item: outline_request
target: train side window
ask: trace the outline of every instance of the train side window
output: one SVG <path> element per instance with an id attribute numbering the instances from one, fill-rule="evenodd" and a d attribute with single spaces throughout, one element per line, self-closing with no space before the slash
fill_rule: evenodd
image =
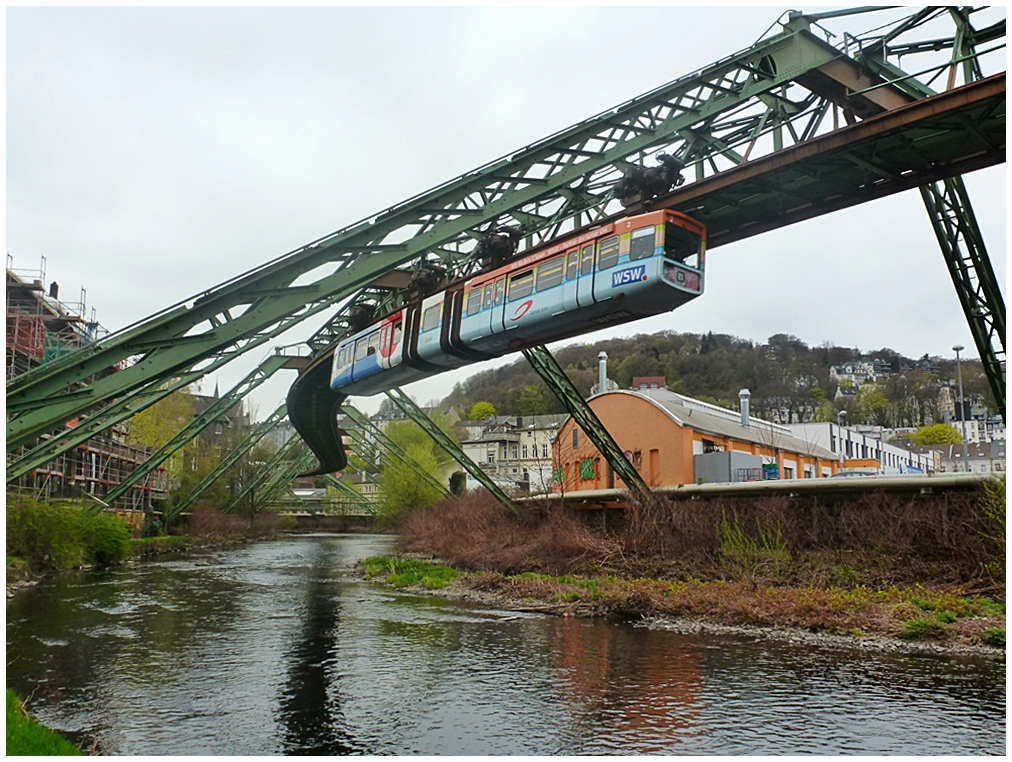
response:
<path id="1" fill-rule="evenodd" d="M 599 270 L 611 268 L 617 264 L 619 256 L 619 236 L 612 236 L 602 241 L 599 248 Z"/>
<path id="2" fill-rule="evenodd" d="M 495 307 L 503 303 L 505 288 L 505 278 L 496 281 L 495 285 L 494 300 Z"/>
<path id="3" fill-rule="evenodd" d="M 487 309 L 491 307 L 493 303 L 494 284 L 490 283 L 484 286 L 484 292 L 482 308 Z"/>
<path id="4" fill-rule="evenodd" d="M 374 355 L 378 351 L 380 340 L 380 331 L 374 331 L 370 336 L 368 340 L 367 355 Z"/>
<path id="5" fill-rule="evenodd" d="M 534 286 L 534 269 L 513 275 L 510 279 L 508 301 L 514 301 L 526 297 L 532 293 Z"/>
<path id="6" fill-rule="evenodd" d="M 355 353 L 354 358 L 356 363 L 357 362 L 365 359 L 367 353 L 368 343 L 368 339 L 363 337 L 363 338 L 357 340 L 355 346 Z"/>
<path id="7" fill-rule="evenodd" d="M 426 309 L 423 313 L 421 331 L 424 332 L 431 330 L 437 327 L 439 323 L 441 304 L 436 304 Z"/>
<path id="8" fill-rule="evenodd" d="M 580 271 L 581 275 L 590 275 L 593 270 L 594 260 L 593 245 L 582 248 Z"/>
<path id="9" fill-rule="evenodd" d="M 481 308 L 481 302 L 482 292 L 480 288 L 476 288 L 468 293 L 466 307 L 466 315 L 471 316 L 477 314 Z"/>
<path id="10" fill-rule="evenodd" d="M 400 343 L 402 335 L 402 322 L 397 322 L 394 327 L 393 333 L 392 346 L 396 346 Z"/>
<path id="11" fill-rule="evenodd" d="M 634 230 L 631 235 L 630 260 L 637 260 L 647 258 L 653 255 L 655 247 L 655 229 L 654 225 Z"/>
<path id="12" fill-rule="evenodd" d="M 702 238 L 695 233 L 680 226 L 669 222 L 665 229 L 665 257 L 684 263 L 688 267 L 699 269 Z"/>
<path id="13" fill-rule="evenodd" d="M 575 250 L 566 254 L 566 279 L 571 281 L 576 279 L 577 277 L 579 262 L 579 250 Z"/>
<path id="14" fill-rule="evenodd" d="M 559 257 L 541 264 L 537 270 L 537 291 L 539 292 L 557 286 L 562 282 L 563 274 L 563 257 Z"/>

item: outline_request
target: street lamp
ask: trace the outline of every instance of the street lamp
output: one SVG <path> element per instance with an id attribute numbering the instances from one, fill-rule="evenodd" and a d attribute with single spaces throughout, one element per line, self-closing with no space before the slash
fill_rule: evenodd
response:
<path id="1" fill-rule="evenodd" d="M 842 419 L 846 414 L 846 410 L 842 410 L 837 413 L 838 424 L 839 432 L 838 430 L 839 444 L 839 465 L 841 470 L 843 468 L 844 460 L 843 452 L 844 448 L 842 426 Z"/>
<path id="2" fill-rule="evenodd" d="M 962 444 L 962 450 L 964 465 L 964 469 L 968 474 L 969 470 L 966 432 L 964 412 L 963 391 L 961 372 L 960 352 L 965 348 L 961 345 L 956 345 L 952 348 L 956 355 L 958 380 L 959 390 L 959 418 L 961 426 Z"/>

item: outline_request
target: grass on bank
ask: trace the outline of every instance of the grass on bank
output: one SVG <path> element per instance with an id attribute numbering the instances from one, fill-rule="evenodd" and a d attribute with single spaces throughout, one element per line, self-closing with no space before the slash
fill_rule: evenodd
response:
<path id="1" fill-rule="evenodd" d="M 466 573 L 440 564 L 378 555 L 361 562 L 366 578 L 382 580 L 396 587 L 417 586 L 438 590 L 458 578 L 471 590 L 497 594 L 525 605 L 534 604 L 582 615 L 639 618 L 659 615 L 692 618 L 723 624 L 780 627 L 784 626 L 851 636 L 887 635 L 911 641 L 940 641 L 984 644 L 1004 648 L 1005 605 L 982 596 L 967 595 L 958 590 L 930 590 L 920 586 L 901 586 L 837 588 L 758 586 L 748 582 L 693 579 L 682 581 L 604 576 L 553 575 L 533 572 L 506 574 L 495 572 Z"/>
<path id="2" fill-rule="evenodd" d="M 17 695 L 11 689 L 6 690 L 6 755 L 11 756 L 28 756 L 81 755 L 81 751 L 73 744 L 55 732 L 44 726 L 28 715 Z"/>

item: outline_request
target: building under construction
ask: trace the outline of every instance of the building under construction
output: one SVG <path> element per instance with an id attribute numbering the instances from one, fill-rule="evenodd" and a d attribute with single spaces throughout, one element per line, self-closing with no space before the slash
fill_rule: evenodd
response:
<path id="1" fill-rule="evenodd" d="M 90 318 L 86 318 L 86 293 L 82 287 L 79 302 L 69 303 L 59 300 L 59 286 L 55 281 L 46 286 L 46 259 L 41 258 L 39 270 L 14 270 L 12 257 L 8 253 L 6 271 L 6 376 L 8 380 L 84 346 L 107 333 L 97 322 L 93 308 Z M 150 449 L 129 441 L 127 428 L 114 426 L 19 478 L 7 486 L 43 498 L 73 498 L 86 493 L 100 500 L 149 456 Z M 166 497 L 168 490 L 168 471 L 158 467 L 116 501 L 115 509 L 132 510 L 149 510 L 154 501 Z M 8 454 L 9 462 L 61 431 L 56 430 Z M 69 428 L 77 424 L 77 418 L 64 424 Z M 106 373 L 116 372 L 116 367 Z"/>

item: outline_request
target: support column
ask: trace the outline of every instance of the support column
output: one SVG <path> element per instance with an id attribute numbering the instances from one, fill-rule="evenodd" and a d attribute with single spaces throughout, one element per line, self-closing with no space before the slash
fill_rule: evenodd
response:
<path id="1" fill-rule="evenodd" d="M 459 444 L 438 426 L 400 389 L 396 388 L 385 392 L 388 397 L 412 420 L 424 430 L 470 474 L 516 515 L 520 515 L 520 509 L 516 502 L 510 497 L 472 460 L 465 454 Z"/>
<path id="2" fill-rule="evenodd" d="M 630 462 L 570 379 L 545 346 L 523 348 L 522 352 L 532 366 L 567 409 L 575 421 L 587 435 L 601 454 L 605 457 L 615 473 L 622 478 L 629 489 L 649 498 L 650 490 L 640 474 Z"/>
<path id="3" fill-rule="evenodd" d="M 960 176 L 919 188 L 946 264 L 968 323 L 993 395 L 1004 421 L 1006 401 L 1005 358 L 1005 304 L 964 185 Z"/>

